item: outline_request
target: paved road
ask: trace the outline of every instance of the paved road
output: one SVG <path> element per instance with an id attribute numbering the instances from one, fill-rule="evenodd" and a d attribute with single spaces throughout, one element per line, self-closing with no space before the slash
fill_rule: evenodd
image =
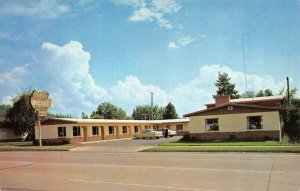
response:
<path id="1" fill-rule="evenodd" d="M 0 183 L 1 191 L 22 190 L 88 190 L 114 191 L 118 190 L 131 191 L 180 191 L 184 190 L 189 191 L 239 191 L 243 190 L 268 191 L 299 191 L 300 187 L 300 154 L 274 154 L 270 153 L 266 154 L 256 153 L 154 153 L 132 152 L 106 152 L 103 150 L 100 152 L 90 150 L 88 151 L 56 152 L 0 152 Z M 119 144 L 126 148 L 126 145 L 138 144 L 143 145 L 149 142 L 143 140 L 140 142 L 130 142 L 132 141 L 104 143 L 110 146 Z"/>

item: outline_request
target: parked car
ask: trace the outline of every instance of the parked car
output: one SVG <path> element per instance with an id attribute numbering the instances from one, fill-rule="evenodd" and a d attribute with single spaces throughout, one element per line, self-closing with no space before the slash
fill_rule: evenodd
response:
<path id="1" fill-rule="evenodd" d="M 172 130 L 168 129 L 168 136 L 171 137 L 178 135 L 177 134 L 177 132 Z M 161 130 L 161 131 L 164 137 L 164 129 Z"/>
<path id="2" fill-rule="evenodd" d="M 161 131 L 157 131 L 153 129 L 146 129 L 144 130 L 140 133 L 136 133 L 134 134 L 134 138 L 141 139 L 149 139 L 154 138 L 158 139 L 163 136 L 162 132 Z"/>

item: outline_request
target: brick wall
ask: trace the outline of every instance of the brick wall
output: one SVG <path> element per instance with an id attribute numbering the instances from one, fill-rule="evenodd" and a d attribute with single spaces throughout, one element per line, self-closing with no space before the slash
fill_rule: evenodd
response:
<path id="1" fill-rule="evenodd" d="M 102 140 L 101 137 L 102 136 L 90 136 L 92 137 L 88 137 L 88 141 L 98 141 Z"/>
<path id="2" fill-rule="evenodd" d="M 192 133 L 190 134 L 191 140 L 205 141 L 216 140 L 264 140 L 266 139 L 279 140 L 279 131 L 247 131 L 243 132 L 216 132 L 196 133 Z"/>

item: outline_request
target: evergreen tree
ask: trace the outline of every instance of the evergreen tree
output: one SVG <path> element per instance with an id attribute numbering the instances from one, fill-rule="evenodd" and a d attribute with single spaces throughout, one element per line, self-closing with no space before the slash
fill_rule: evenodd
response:
<path id="1" fill-rule="evenodd" d="M 223 74 L 219 72 L 218 78 L 215 84 L 215 85 L 217 88 L 217 95 L 229 95 L 231 99 L 236 99 L 240 97 L 237 90 L 235 90 L 235 84 L 232 84 L 230 81 L 231 78 L 230 77 L 229 78 L 227 73 L 223 73 Z"/>
<path id="2" fill-rule="evenodd" d="M 171 103 L 167 103 L 169 104 L 165 107 L 163 115 L 163 119 L 176 119 L 178 118 L 178 114 L 177 114 L 175 106 Z"/>

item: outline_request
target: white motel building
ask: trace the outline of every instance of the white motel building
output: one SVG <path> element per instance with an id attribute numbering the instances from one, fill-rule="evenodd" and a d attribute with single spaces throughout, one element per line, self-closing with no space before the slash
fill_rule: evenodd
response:
<path id="1" fill-rule="evenodd" d="M 206 104 L 206 109 L 201 110 L 186 114 L 183 119 L 157 120 L 120 120 L 98 119 L 82 119 L 60 118 L 52 118 L 42 121 L 41 126 L 41 139 L 46 143 L 67 143 L 86 142 L 106 140 L 117 139 L 132 138 L 135 133 L 139 133 L 144 129 L 160 129 L 167 128 L 176 131 L 178 135 L 190 134 L 191 139 L 196 140 L 228 140 L 232 139 L 245 140 L 250 140 L 279 139 L 281 135 L 281 121 L 280 112 L 284 109 L 282 108 L 284 96 L 274 96 L 239 99 L 230 99 L 229 96 L 217 96 L 214 103 L 210 103 Z M 39 129 L 37 125 L 35 129 L 35 134 L 37 141 L 39 138 Z"/>

